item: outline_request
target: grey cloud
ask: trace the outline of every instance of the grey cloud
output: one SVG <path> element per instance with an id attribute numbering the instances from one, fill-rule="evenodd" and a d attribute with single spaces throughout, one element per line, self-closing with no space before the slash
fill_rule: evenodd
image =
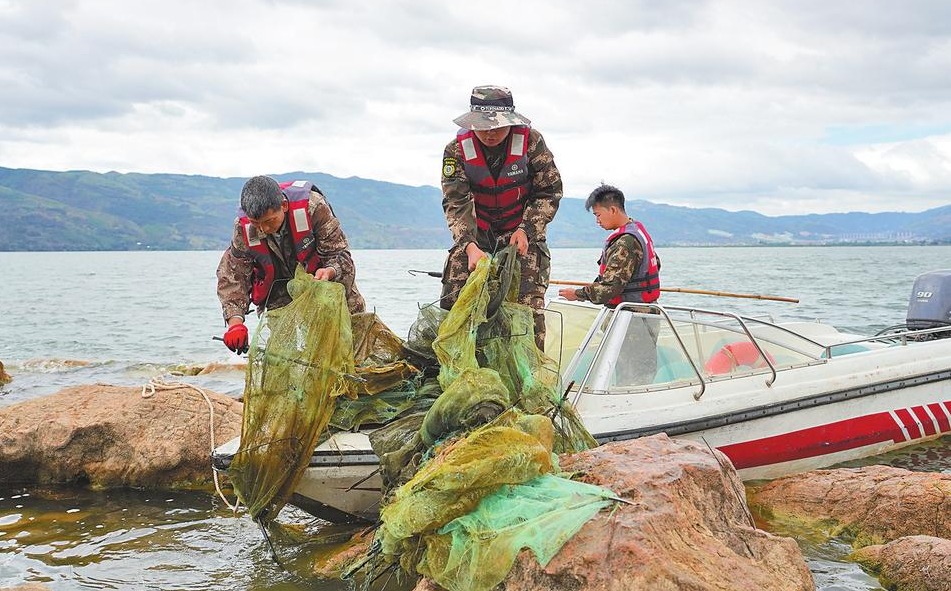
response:
<path id="1" fill-rule="evenodd" d="M 203 96 L 207 72 L 223 67 L 249 61 L 249 54 L 238 32 L 225 35 L 193 34 L 198 26 L 189 27 L 185 19 L 179 28 L 123 27 L 121 14 L 111 14 L 99 21 L 74 13 L 77 3 L 63 5 L 53 3 L 19 4 L 10 19 L 0 22 L 0 63 L 7 64 L 0 72 L 6 91 L 0 95 L 0 111 L 6 124 L 39 125 L 112 117 L 130 112 L 133 104 L 138 102 L 195 101 Z"/>
<path id="2" fill-rule="evenodd" d="M 0 128 L 5 157 L 33 153 L 43 168 L 39 141 L 26 146 L 24 129 L 61 139 L 63 126 L 96 137 L 137 126 L 150 141 L 176 143 L 161 127 L 184 127 L 200 143 L 249 142 L 248 138 L 303 134 L 293 145 L 361 146 L 352 159 L 392 161 L 393 147 L 399 147 L 399 173 L 432 184 L 441 148 L 455 130 L 450 120 L 467 108 L 469 90 L 475 84 L 505 84 L 513 89 L 517 107 L 537 123 L 566 171 L 578 170 L 593 180 L 608 172 L 632 169 L 627 151 L 653 157 L 632 181 L 672 200 L 679 194 L 715 206 L 718 199 L 752 200 L 789 192 L 931 192 L 950 185 L 948 159 L 930 143 L 896 146 L 874 165 L 861 162 L 852 152 L 875 140 L 857 133 L 849 145 L 826 139 L 837 129 L 916 126 L 918 137 L 950 128 L 951 5 L 943 2 L 827 2 L 695 0 L 614 2 L 609 0 L 447 3 L 437 1 L 356 3 L 345 0 L 234 0 L 227 5 L 152 0 L 136 6 L 105 0 L 10 2 L 0 26 Z M 169 166 L 209 166 L 184 151 Z M 231 150 L 235 157 L 275 150 L 264 145 Z M 892 162 L 911 161 L 922 171 L 915 179 Z M 586 186 L 588 179 L 566 174 L 566 183 Z M 576 140 L 587 149 L 557 149 Z M 595 145 L 591 137 L 605 137 L 610 145 Z M 116 159 L 105 147 L 98 157 Z"/>
<path id="3" fill-rule="evenodd" d="M 822 0 L 788 0 L 780 3 L 778 13 L 785 22 L 794 24 L 803 31 L 818 31 L 823 30 L 838 34 L 857 32 L 865 36 L 884 38 L 908 37 L 913 38 L 930 37 L 946 37 L 951 31 L 951 5 L 942 0 L 908 0 L 900 3 L 887 0 L 877 0 L 858 2 L 829 2 Z"/>

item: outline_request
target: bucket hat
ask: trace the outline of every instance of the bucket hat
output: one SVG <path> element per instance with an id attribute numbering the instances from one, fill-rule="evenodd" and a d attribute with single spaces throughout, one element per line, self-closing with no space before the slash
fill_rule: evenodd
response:
<path id="1" fill-rule="evenodd" d="M 466 129 L 483 131 L 515 125 L 530 125 L 530 119 L 516 112 L 511 91 L 506 87 L 490 85 L 473 87 L 470 102 L 470 111 L 452 120 L 460 127 Z"/>

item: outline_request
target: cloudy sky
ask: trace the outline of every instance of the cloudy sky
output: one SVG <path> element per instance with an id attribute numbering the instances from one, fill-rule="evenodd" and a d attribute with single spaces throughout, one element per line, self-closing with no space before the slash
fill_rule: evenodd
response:
<path id="1" fill-rule="evenodd" d="M 677 205 L 753 210 L 770 215 L 843 211 L 918 211 L 951 203 L 951 3 L 945 1 L 747 0 L 448 2 L 429 0 L 384 1 L 178 0 L 0 0 L 0 163 L 1 167 L 240 176 L 301 170 L 419 185 L 438 185 L 442 150 L 456 131 L 451 119 L 466 111 L 472 86 L 497 83 L 512 89 L 517 107 L 545 136 L 563 176 L 567 196 L 583 197 L 601 180 L 622 187 L 629 196 Z"/>

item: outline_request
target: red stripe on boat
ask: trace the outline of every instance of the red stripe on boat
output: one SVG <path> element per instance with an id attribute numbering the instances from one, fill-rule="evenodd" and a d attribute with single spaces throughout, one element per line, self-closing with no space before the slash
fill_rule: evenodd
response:
<path id="1" fill-rule="evenodd" d="M 934 424 L 934 420 L 922 406 L 916 406 L 911 409 L 917 417 L 923 427 L 926 436 L 936 435 L 937 431 Z"/>
<path id="2" fill-rule="evenodd" d="M 942 433 L 951 431 L 951 420 L 949 420 L 949 416 L 939 403 L 933 403 L 928 405 L 928 407 L 934 415 L 938 423 L 939 428 Z"/>
<path id="3" fill-rule="evenodd" d="M 761 439 L 717 447 L 727 455 L 737 469 L 773 464 L 793 460 L 819 456 L 879 443 L 890 440 L 895 443 L 906 441 L 900 427 L 888 411 L 873 414 L 795 431 Z M 909 414 L 909 422 L 914 423 Z"/>
<path id="4" fill-rule="evenodd" d="M 906 408 L 902 408 L 894 411 L 908 431 L 910 439 L 917 439 L 922 437 L 921 429 L 917 421 Z"/>

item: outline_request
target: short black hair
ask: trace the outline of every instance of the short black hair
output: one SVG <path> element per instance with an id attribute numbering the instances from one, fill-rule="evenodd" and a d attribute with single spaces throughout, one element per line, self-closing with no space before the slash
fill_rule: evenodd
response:
<path id="1" fill-rule="evenodd" d="M 625 198 L 623 192 L 619 189 L 610 185 L 602 184 L 591 192 L 585 203 L 585 210 L 589 212 L 594 205 L 599 205 L 603 207 L 617 206 L 620 210 L 624 211 L 624 206 Z"/>
<path id="2" fill-rule="evenodd" d="M 242 189 L 240 200 L 241 208 L 249 218 L 259 218 L 271 211 L 281 207 L 284 199 L 284 195 L 277 181 L 267 176 L 260 175 L 253 177 L 247 181 Z"/>

